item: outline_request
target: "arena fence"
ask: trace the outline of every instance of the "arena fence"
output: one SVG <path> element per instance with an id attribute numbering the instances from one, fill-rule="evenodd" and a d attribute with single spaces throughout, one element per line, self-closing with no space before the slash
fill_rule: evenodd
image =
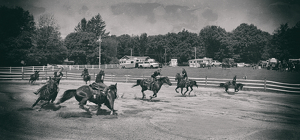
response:
<path id="1" fill-rule="evenodd" d="M 39 74 L 40 76 L 39 80 L 47 80 L 49 76 L 53 77 L 53 71 L 59 70 L 59 66 L 53 66 L 49 67 L 45 66 L 34 66 L 36 67 L 30 66 L 32 67 L 0 67 L 0 80 L 29 80 L 31 74 L 33 74 L 35 70 L 40 70 Z M 243 90 L 267 91 L 274 91 L 286 93 L 300 93 L 300 84 L 292 84 L 272 81 L 266 80 L 268 79 L 262 80 L 238 79 L 237 78 L 237 83 L 245 84 Z M 105 81 L 114 82 L 135 83 L 139 79 L 150 78 L 150 76 L 145 76 L 123 75 L 115 75 L 107 73 L 105 76 Z M 199 86 L 206 87 L 220 87 L 220 83 L 224 83 L 233 79 L 231 79 L 207 78 L 209 77 L 201 78 L 197 78 L 189 77 L 189 79 L 195 80 Z M 76 80 L 83 81 L 83 78 L 81 77 L 81 73 L 72 73 L 64 70 L 62 80 Z M 76 69 L 80 70 L 84 69 L 86 65 L 73 65 L 70 69 Z M 104 65 L 103 68 L 117 68 L 117 65 Z M 168 77 L 173 85 L 176 85 L 175 77 Z M 95 73 L 90 73 L 91 77 L 91 81 L 95 81 L 96 75 Z M 90 65 L 86 68 L 92 69 L 94 68 L 99 70 L 99 68 Z"/>

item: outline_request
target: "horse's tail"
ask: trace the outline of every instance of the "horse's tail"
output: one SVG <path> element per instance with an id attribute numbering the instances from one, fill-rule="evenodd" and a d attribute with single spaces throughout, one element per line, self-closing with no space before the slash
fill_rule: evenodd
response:
<path id="1" fill-rule="evenodd" d="M 70 89 L 65 91 L 60 99 L 56 104 L 59 104 L 65 102 L 67 100 L 68 100 L 74 96 L 75 96 L 76 92 L 76 89 Z"/>
<path id="2" fill-rule="evenodd" d="M 138 79 L 135 85 L 132 86 L 132 88 L 141 84 L 142 80 L 140 79 Z"/>
<path id="3" fill-rule="evenodd" d="M 226 85 L 224 83 L 220 83 L 220 87 L 224 87 Z"/>
<path id="4" fill-rule="evenodd" d="M 195 81 L 193 81 L 193 85 L 194 85 L 198 88 L 197 82 Z"/>
<path id="5" fill-rule="evenodd" d="M 240 84 L 240 90 L 242 90 L 244 85 L 245 84 Z"/>

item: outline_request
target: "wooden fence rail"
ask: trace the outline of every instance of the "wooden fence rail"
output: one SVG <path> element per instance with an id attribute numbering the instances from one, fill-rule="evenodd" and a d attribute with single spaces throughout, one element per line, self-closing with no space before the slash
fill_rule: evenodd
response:
<path id="1" fill-rule="evenodd" d="M 247 90 L 271 91 L 275 91 L 287 93 L 300 93 L 300 84 L 294 84 L 284 83 L 266 80 L 261 80 L 241 79 L 237 79 L 237 83 L 241 83 L 244 84 L 244 89 Z M 17 71 L 14 70 L 16 69 L 12 69 L 8 72 L 1 72 L 0 70 L 0 80 L 28 80 L 30 79 L 30 75 L 34 73 L 31 70 L 27 71 L 24 67 L 23 72 Z M 122 75 L 105 74 L 105 81 L 116 82 L 135 83 L 137 79 L 151 78 L 149 76 L 146 77 L 144 76 Z M 209 78 L 208 77 L 202 78 L 196 78 L 190 77 L 189 79 L 195 80 L 199 86 L 206 87 L 219 87 L 220 83 L 224 83 L 231 80 L 233 79 L 229 79 Z M 62 79 L 63 80 L 78 80 L 83 81 L 83 78 L 81 77 L 81 73 L 73 73 L 66 71 L 63 72 L 64 75 Z M 40 71 L 39 75 L 40 75 L 39 81 L 40 80 L 47 80 L 49 76 L 53 77 L 53 72 L 52 70 L 48 71 L 47 72 L 45 68 L 44 71 Z M 96 77 L 96 73 L 90 73 L 91 77 L 91 81 L 95 81 Z M 172 84 L 176 85 L 175 77 L 169 77 L 169 78 Z M 36 68 L 37 69 L 41 67 Z"/>

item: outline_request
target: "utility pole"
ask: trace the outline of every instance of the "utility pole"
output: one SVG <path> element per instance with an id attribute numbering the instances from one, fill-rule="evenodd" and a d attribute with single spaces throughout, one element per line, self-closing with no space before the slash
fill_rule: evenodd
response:
<path id="1" fill-rule="evenodd" d="M 131 60 L 132 58 L 132 47 L 131 49 Z"/>
<path id="2" fill-rule="evenodd" d="M 196 58 L 196 47 L 194 47 L 195 49 L 195 60 Z"/>
<path id="3" fill-rule="evenodd" d="M 99 69 L 101 69 L 101 66 L 100 68 L 101 64 L 101 44 L 102 40 L 101 39 L 101 34 L 99 37 L 99 41 L 98 39 L 99 43 Z"/>
<path id="4" fill-rule="evenodd" d="M 166 55 L 167 57 L 166 51 L 166 47 L 165 49 L 165 54 L 164 52 L 165 58 L 165 65 L 166 63 Z"/>

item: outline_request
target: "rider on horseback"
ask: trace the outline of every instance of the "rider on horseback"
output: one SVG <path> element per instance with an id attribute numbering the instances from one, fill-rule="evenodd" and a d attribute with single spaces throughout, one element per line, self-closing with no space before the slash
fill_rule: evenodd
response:
<path id="1" fill-rule="evenodd" d="M 232 81 L 232 85 L 236 85 L 236 75 L 235 75 Z"/>
<path id="2" fill-rule="evenodd" d="M 63 72 L 63 67 L 62 67 L 56 72 L 54 72 L 54 79 L 57 83 L 58 85 L 60 81 L 63 76 L 62 70 Z M 59 74 L 58 75 L 58 73 L 59 73 Z"/>
<path id="3" fill-rule="evenodd" d="M 61 67 L 58 71 L 58 72 L 55 72 L 54 71 L 54 76 L 53 80 L 58 84 L 59 84 L 61 77 L 62 79 L 63 73 L 62 75 L 63 67 Z M 35 95 L 39 94 L 42 88 L 43 87 L 39 88 L 36 92 L 33 93 L 35 94 L 37 94 Z M 57 93 L 59 90 L 59 88 L 57 88 Z M 58 76 L 57 73 L 59 72 L 60 73 Z"/>
<path id="4" fill-rule="evenodd" d="M 100 70 L 99 74 L 97 74 L 95 82 L 94 82 L 90 85 L 92 88 L 97 90 L 96 94 L 94 91 L 93 98 L 96 98 L 97 94 L 99 95 L 104 94 L 106 95 L 109 87 L 107 86 L 103 83 L 104 79 L 104 76 L 105 74 L 103 70 Z M 90 97 L 86 97 L 88 98 L 84 98 L 80 101 L 79 105 L 81 105 L 78 107 L 83 108 L 84 108 L 83 106 Z"/>
<path id="5" fill-rule="evenodd" d="M 82 75 L 80 76 L 89 75 L 88 69 L 84 68 L 83 72 L 82 70 Z"/>
<path id="6" fill-rule="evenodd" d="M 152 84 L 153 86 L 153 83 L 157 80 L 156 77 L 156 76 L 160 75 L 161 69 L 158 69 L 158 70 L 154 72 L 151 76 L 151 79 L 150 84 L 147 85 L 147 87 L 149 90 Z"/>

